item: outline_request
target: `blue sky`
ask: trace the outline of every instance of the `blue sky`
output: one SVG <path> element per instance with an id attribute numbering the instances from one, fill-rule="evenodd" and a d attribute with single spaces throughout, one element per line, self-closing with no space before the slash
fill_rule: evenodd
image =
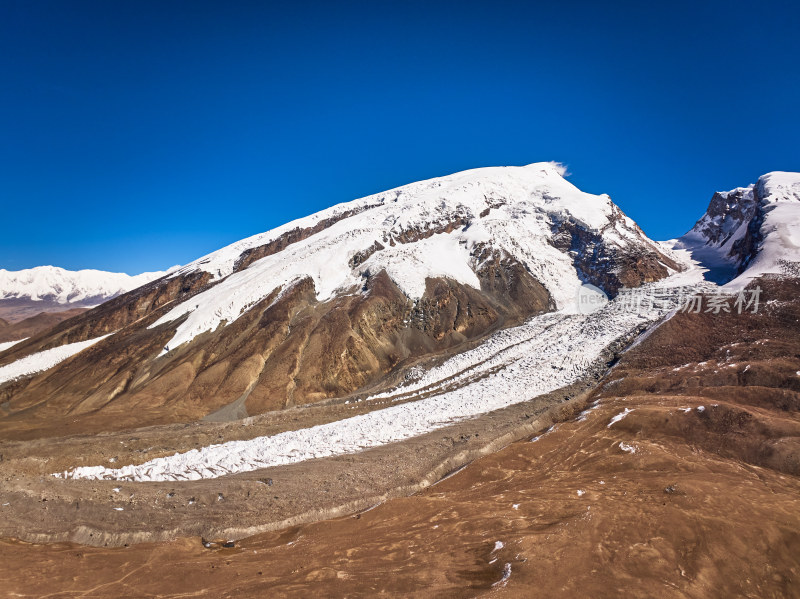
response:
<path id="1" fill-rule="evenodd" d="M 789 2 L 491 2 L 415 3 L 204 2 L 3 0 L 0 4 L 0 268 L 19 269 L 43 264 L 137 272 L 184 263 L 226 244 L 328 206 L 417 180 L 475 167 L 553 160 L 568 164 L 572 182 L 588 192 L 607 193 L 655 239 L 681 235 L 701 215 L 713 191 L 748 184 L 769 170 L 800 170 L 800 10 Z"/>

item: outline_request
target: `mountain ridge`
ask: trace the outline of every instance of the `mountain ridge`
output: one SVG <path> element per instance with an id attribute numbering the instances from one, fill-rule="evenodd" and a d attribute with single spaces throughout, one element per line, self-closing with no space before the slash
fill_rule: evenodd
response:
<path id="1" fill-rule="evenodd" d="M 239 401 L 236 413 L 250 415 L 343 397 L 395 375 L 418 360 L 448 352 L 544 312 L 576 310 L 575 296 L 587 281 L 614 295 L 621 289 L 660 280 L 685 267 L 651 239 L 605 195 L 585 194 L 563 178 L 563 168 L 553 163 L 536 163 L 522 167 L 488 167 L 418 182 L 336 206 L 218 250 L 20 344 L 0 355 L 0 368 L 22 357 L 112 334 L 56 368 L 1 389 L 13 414 L 30 406 L 64 409 L 88 421 L 114 412 L 115 427 L 135 420 L 140 423 L 203 418 Z"/>
<path id="2" fill-rule="evenodd" d="M 329 590 L 332 578 L 317 579 L 333 553 L 379 573 L 409 563 L 397 550 L 397 538 L 440 544 L 409 574 L 414 580 L 434 562 L 461 575 L 439 580 L 451 589 L 483 572 L 488 590 L 506 582 L 524 593 L 542 580 L 541 563 L 568 549 L 587 581 L 643 579 L 708 594 L 710 563 L 720 597 L 741 588 L 787 588 L 796 561 L 798 445 L 797 277 L 781 263 L 793 261 L 794 174 L 764 177 L 751 187 L 717 193 L 694 229 L 694 247 L 652 241 L 608 199 L 571 188 L 552 164 L 453 175 L 356 201 L 220 250 L 16 344 L 0 345 L 0 439 L 4 535 L 42 544 L 67 541 L 90 545 L 99 565 L 130 552 L 151 561 L 151 541 L 174 554 L 176 537 L 204 570 L 233 545 L 253 568 L 262 584 L 263 548 L 301 579 Z M 353 543 L 374 543 L 376 524 L 384 531 L 385 556 L 346 554 Z M 702 252 L 725 256 L 729 271 L 718 285 L 705 279 L 711 270 Z M 580 302 L 588 282 L 604 291 L 609 299 L 585 311 Z M 764 516 L 781 554 L 763 554 Z M 463 536 L 464 567 L 454 568 L 452 534 Z M 314 571 L 295 567 L 310 545 L 317 549 Z M 563 568 L 555 567 L 546 580 L 563 591 Z M 759 519 L 743 530 L 739 520 L 760 505 Z M 730 304 L 746 293 L 756 299 L 743 310 Z M 729 526 L 720 527 L 719 513 L 736 515 Z M 386 577 L 381 574 L 367 584 L 373 594 Z M 365 588 L 362 576 L 353 576 L 351 589 Z M 75 574 L 72 565 L 61 570 L 64 581 Z M 341 544 L 329 536 L 334 527 L 343 534 Z M 16 560 L 21 546 L 7 545 Z"/>
<path id="3" fill-rule="evenodd" d="M 226 246 L 19 343 L 0 353 L 0 368 L 68 344 L 83 352 L 62 351 L 63 365 L 44 359 L 47 369 L 0 383 L 0 399 L 6 398 L 11 423 L 28 409 L 71 413 L 88 427 L 127 426 L 224 417 L 241 417 L 342 398 L 388 384 L 419 362 L 458 352 L 496 332 L 550 311 L 567 314 L 580 310 L 575 297 L 590 282 L 612 298 L 620 291 L 671 279 L 667 286 L 702 282 L 701 271 L 712 272 L 704 253 L 719 257 L 721 248 L 750 246 L 726 262 L 728 283 L 738 269 L 744 272 L 776 234 L 768 227 L 773 204 L 795 206 L 795 174 L 769 173 L 752 186 L 714 194 L 708 210 L 689 233 L 671 247 L 652 240 L 605 195 L 586 194 L 565 180 L 563 167 L 555 163 L 536 163 L 522 167 L 486 167 L 410 184 L 342 204 Z"/>

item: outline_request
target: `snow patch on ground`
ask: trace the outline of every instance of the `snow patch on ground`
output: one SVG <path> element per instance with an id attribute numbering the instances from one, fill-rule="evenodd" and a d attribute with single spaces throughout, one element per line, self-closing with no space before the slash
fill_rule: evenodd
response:
<path id="1" fill-rule="evenodd" d="M 49 369 L 109 336 L 108 335 L 81 342 L 69 344 L 36 353 L 17 360 L 0 368 L 0 384 L 26 377 Z"/>
<path id="2" fill-rule="evenodd" d="M 618 422 L 624 418 L 634 410 L 632 409 L 626 408 L 621 412 L 613 417 L 607 426 L 608 429 L 614 424 Z"/>
<path id="3" fill-rule="evenodd" d="M 496 587 L 505 587 L 511 575 L 512 569 L 511 563 L 505 563 L 504 565 L 502 578 L 491 586 Z"/>
<path id="4" fill-rule="evenodd" d="M 0 353 L 1 353 L 12 347 L 17 344 L 28 339 L 29 338 L 25 338 L 23 339 L 22 339 L 0 343 Z"/>
<path id="5" fill-rule="evenodd" d="M 559 425 L 555 424 L 551 426 L 550 426 L 539 435 L 535 436 L 529 440 L 531 441 L 529 442 L 536 442 L 542 438 L 543 436 L 556 430 L 558 426 Z"/>
<path id="6" fill-rule="evenodd" d="M 596 400 L 587 408 L 585 409 L 578 415 L 577 422 L 581 422 L 586 421 L 591 412 L 597 410 L 600 406 L 600 400 Z"/>

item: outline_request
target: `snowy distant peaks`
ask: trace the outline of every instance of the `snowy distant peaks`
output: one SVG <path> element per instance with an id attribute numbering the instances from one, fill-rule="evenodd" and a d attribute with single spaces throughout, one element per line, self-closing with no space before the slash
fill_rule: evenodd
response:
<path id="1" fill-rule="evenodd" d="M 96 304 L 141 286 L 166 274 L 165 272 L 148 272 L 133 276 L 127 274 L 90 270 L 71 271 L 52 266 L 42 266 L 18 271 L 0 270 L 0 299 L 25 299 L 35 301 L 50 301 L 62 304 L 82 304 L 87 305 Z"/>

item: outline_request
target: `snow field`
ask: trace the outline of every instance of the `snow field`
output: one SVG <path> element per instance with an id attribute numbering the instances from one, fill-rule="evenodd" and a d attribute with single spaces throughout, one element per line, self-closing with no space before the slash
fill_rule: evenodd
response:
<path id="1" fill-rule="evenodd" d="M 107 337 L 108 335 L 81 342 L 65 345 L 40 352 L 22 358 L 4 366 L 0 367 L 0 384 L 15 380 L 47 370 Z"/>

